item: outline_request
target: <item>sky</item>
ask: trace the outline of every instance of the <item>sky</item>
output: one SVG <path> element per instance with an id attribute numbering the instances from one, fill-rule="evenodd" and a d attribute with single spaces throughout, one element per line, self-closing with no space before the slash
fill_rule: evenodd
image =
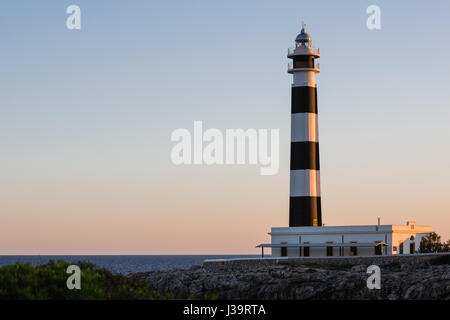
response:
<path id="1" fill-rule="evenodd" d="M 382 224 L 405 224 L 409 219 L 420 225 L 430 225 L 446 240 L 450 238 L 450 113 L 449 102 L 450 2 L 443 0 L 430 3 L 403 1 L 316 1 L 215 0 L 171 1 L 34 1 L 2 1 L 0 15 L 0 254 L 258 254 L 257 244 L 270 242 L 270 227 L 288 226 L 289 188 L 290 93 L 292 76 L 287 73 L 287 48 L 292 46 L 304 20 L 314 47 L 319 47 L 321 72 L 316 78 L 318 89 L 322 214 L 324 224 L 331 225 L 376 224 L 379 216 Z M 169 139 L 174 129 L 185 128 L 192 131 L 195 120 L 203 121 L 204 128 L 280 129 L 280 169 L 277 175 L 261 176 L 257 165 L 173 165 L 170 154 L 175 143 Z M 72 3 L 81 7 L 81 30 L 68 30 L 66 8 Z M 381 30 L 368 30 L 366 8 L 374 3 L 381 8 Z"/>

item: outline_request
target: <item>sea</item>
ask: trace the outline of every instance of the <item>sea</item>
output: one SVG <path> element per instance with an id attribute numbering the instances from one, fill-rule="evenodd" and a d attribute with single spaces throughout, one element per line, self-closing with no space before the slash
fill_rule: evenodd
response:
<path id="1" fill-rule="evenodd" d="M 0 266 L 9 265 L 17 263 L 28 263 L 35 265 L 47 264 L 51 260 L 62 260 L 69 263 L 75 264 L 80 261 L 85 262 L 90 262 L 94 264 L 98 267 L 105 268 L 116 274 L 124 274 L 157 270 L 182 269 L 188 269 L 194 265 L 202 265 L 203 261 L 209 259 L 255 258 L 260 255 L 0 255 Z"/>

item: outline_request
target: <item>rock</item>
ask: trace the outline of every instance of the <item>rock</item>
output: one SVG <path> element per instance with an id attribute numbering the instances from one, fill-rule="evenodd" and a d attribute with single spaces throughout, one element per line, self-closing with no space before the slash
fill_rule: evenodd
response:
<path id="1" fill-rule="evenodd" d="M 315 289 L 311 286 L 302 286 L 304 287 L 299 287 L 295 289 L 295 299 L 303 300 L 312 298 L 315 294 Z"/>
<path id="2" fill-rule="evenodd" d="M 192 271 L 201 269 L 202 267 L 199 265 L 192 265 L 188 270 Z"/>
<path id="3" fill-rule="evenodd" d="M 391 267 L 387 264 L 381 268 L 381 290 L 367 288 L 366 282 L 368 275 L 364 264 L 355 265 L 348 269 L 343 269 L 335 266 L 323 265 L 314 267 L 310 265 L 279 265 L 262 263 L 251 267 L 244 265 L 235 266 L 231 268 L 226 267 L 205 269 L 199 266 L 194 266 L 187 270 L 154 271 L 135 274 L 129 276 L 146 281 L 150 288 L 162 294 L 173 294 L 176 299 L 184 299 L 192 295 L 198 298 L 206 298 L 214 296 L 222 299 L 379 299 L 397 300 L 402 299 L 450 299 L 450 268 L 449 264 L 435 265 L 425 263 L 419 264 L 398 263 L 396 267 Z"/>
<path id="4" fill-rule="evenodd" d="M 424 287 L 420 284 L 416 284 L 418 285 L 413 285 L 409 287 L 406 289 L 404 294 L 403 295 L 403 299 L 411 300 L 415 300 L 420 299 L 423 295 L 424 291 Z"/>
<path id="5" fill-rule="evenodd" d="M 365 273 L 367 269 L 367 267 L 363 265 L 355 265 L 357 266 L 353 266 L 350 270 L 351 272 L 356 273 Z"/>

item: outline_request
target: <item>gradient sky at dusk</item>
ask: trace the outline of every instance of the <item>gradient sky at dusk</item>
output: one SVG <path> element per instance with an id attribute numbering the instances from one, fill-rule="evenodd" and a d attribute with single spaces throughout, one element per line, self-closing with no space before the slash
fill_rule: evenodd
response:
<path id="1" fill-rule="evenodd" d="M 447 240 L 450 236 L 450 62 L 450 2 L 446 0 L 430 2 L 388 1 L 180 1 L 11 1 L 2 2 L 0 10 L 0 218 L 0 254 L 146 254 L 259 253 L 254 245 L 270 241 L 267 233 L 272 226 L 288 226 L 289 191 L 290 91 L 292 76 L 287 73 L 287 48 L 292 46 L 304 20 L 315 47 L 320 47 L 321 72 L 317 77 L 323 222 L 329 225 L 375 224 L 379 216 L 383 224 L 404 224 L 408 220 L 431 226 Z M 174 166 L 170 159 L 172 131 L 178 128 L 193 129 L 193 120 L 202 120 L 205 128 L 280 128 L 280 172 L 273 176 L 259 176 L 259 165 L 223 166 Z M 66 28 L 66 9 L 71 3 L 81 6 L 81 31 L 71 31 Z M 381 30 L 371 31 L 366 28 L 366 7 L 372 4 L 381 6 Z"/>

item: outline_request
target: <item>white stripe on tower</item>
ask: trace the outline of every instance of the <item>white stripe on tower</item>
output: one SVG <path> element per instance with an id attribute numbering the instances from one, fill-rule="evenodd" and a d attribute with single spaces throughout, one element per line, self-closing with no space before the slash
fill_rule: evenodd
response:
<path id="1" fill-rule="evenodd" d="M 290 177 L 290 197 L 320 197 L 320 170 L 291 170 Z"/>
<path id="2" fill-rule="evenodd" d="M 311 39 L 303 27 L 301 33 L 297 36 L 295 49 L 289 51 L 288 57 L 293 59 L 293 65 L 289 67 L 288 72 L 294 75 L 292 88 L 291 123 L 291 156 L 290 189 L 290 203 L 289 226 L 322 226 L 321 215 L 319 156 L 317 102 L 317 91 L 314 74 L 320 71 L 315 65 L 314 59 L 320 57 L 319 52 L 311 49 Z"/>
<path id="3" fill-rule="evenodd" d="M 295 113 L 291 114 L 291 142 L 298 142 L 305 141 L 318 142 L 318 118 L 316 113 L 311 113 Z"/>

